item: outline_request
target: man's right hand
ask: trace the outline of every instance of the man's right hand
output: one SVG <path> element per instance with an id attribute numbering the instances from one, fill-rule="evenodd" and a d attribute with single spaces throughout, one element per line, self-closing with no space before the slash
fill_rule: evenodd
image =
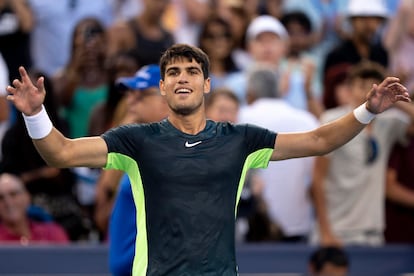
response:
<path id="1" fill-rule="evenodd" d="M 6 98 L 13 103 L 18 110 L 27 116 L 35 115 L 41 111 L 45 96 L 46 92 L 44 86 L 44 77 L 37 78 L 36 87 L 31 80 L 30 77 L 24 67 L 19 67 L 19 71 L 21 78 L 20 80 L 16 79 L 12 82 L 12 86 L 9 86 L 5 89 L 10 93 Z"/>

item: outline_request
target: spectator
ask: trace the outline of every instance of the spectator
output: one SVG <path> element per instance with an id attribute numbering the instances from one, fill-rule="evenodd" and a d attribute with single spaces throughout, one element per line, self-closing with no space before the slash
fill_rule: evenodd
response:
<path id="1" fill-rule="evenodd" d="M 70 61 L 65 68 L 53 77 L 55 92 L 59 101 L 63 108 L 63 116 L 68 123 L 69 127 L 69 136 L 74 138 L 88 135 L 88 124 L 93 108 L 97 105 L 105 101 L 108 95 L 107 69 L 105 65 L 106 59 L 106 42 L 105 29 L 96 18 L 86 18 L 78 22 L 75 28 L 72 39 L 72 49 Z"/>
<path id="2" fill-rule="evenodd" d="M 118 125 L 125 112 L 125 100 L 124 93 L 122 93 L 117 85 L 116 80 L 121 77 L 128 77 L 133 76 L 139 67 L 139 62 L 134 52 L 132 51 L 127 51 L 123 52 L 120 52 L 113 56 L 109 57 L 108 61 L 106 65 L 108 72 L 108 96 L 105 101 L 97 105 L 92 112 L 89 123 L 88 128 L 89 135 L 100 135 L 113 126 Z"/>
<path id="3" fill-rule="evenodd" d="M 350 264 L 350 260 L 348 254 L 342 249 L 338 247 L 319 247 L 313 251 L 309 259 L 309 276 L 344 276 L 348 275 Z"/>
<path id="4" fill-rule="evenodd" d="M 17 0 L 13 1 L 5 0 L 0 0 L 0 53 L 2 56 L 7 67 L 8 72 L 8 82 L 10 83 L 15 79 L 19 77 L 16 70 L 17 70 L 19 66 L 24 66 L 31 69 L 32 63 L 30 52 L 30 34 L 34 25 L 32 11 L 25 0 Z M 14 122 L 16 115 L 16 111 L 13 106 L 8 111 L 10 123 Z"/>
<path id="5" fill-rule="evenodd" d="M 399 7 L 395 16 L 391 17 L 388 27 L 385 32 L 384 37 L 384 44 L 390 55 L 390 71 L 399 77 L 409 90 L 410 94 L 414 95 L 414 74 L 412 73 L 414 69 L 414 60 L 411 53 L 414 51 L 414 2 L 410 0 L 401 0 Z"/>
<path id="6" fill-rule="evenodd" d="M 328 69 L 325 75 L 324 94 L 323 92 L 322 107 L 324 109 L 329 109 L 348 104 L 350 95 L 347 80 L 348 73 L 352 65 L 348 63 L 341 63 L 335 65 Z"/>
<path id="7" fill-rule="evenodd" d="M 113 12 L 113 18 L 114 22 L 122 21 L 133 17 L 142 12 L 142 0 L 110 0 L 110 1 L 112 8 L 111 8 Z"/>
<path id="8" fill-rule="evenodd" d="M 211 92 L 207 97 L 206 102 L 206 114 L 207 118 L 217 121 L 225 122 L 229 122 L 236 123 L 238 120 L 238 115 L 240 103 L 236 95 L 230 90 L 224 88 L 220 89 L 216 89 Z"/>
<path id="9" fill-rule="evenodd" d="M 258 11 L 262 14 L 267 14 L 279 19 L 281 19 L 286 8 L 286 3 L 287 5 L 288 1 L 280 0 L 262 0 L 264 1 L 259 1 L 259 7 L 260 11 Z M 302 4 L 304 4 L 303 1 Z"/>
<path id="10" fill-rule="evenodd" d="M 19 113 L 15 123 L 11 125 L 5 134 L 1 145 L 2 157 L 0 164 L 0 171 L 15 174 L 24 182 L 26 188 L 30 194 L 33 203 L 47 211 L 53 218 L 58 223 L 64 227 L 71 240 L 80 240 L 88 238 L 89 225 L 87 223 L 87 219 L 82 212 L 73 192 L 75 185 L 75 175 L 68 169 L 63 169 L 53 168 L 47 165 L 38 153 L 27 133 L 22 116 Z M 44 77 L 45 86 L 50 92 L 45 99 L 45 105 L 48 109 L 49 115 L 54 123 L 63 133 L 67 133 L 67 126 L 65 121 L 58 115 L 58 111 L 55 94 L 49 78 Z M 45 74 L 35 71 L 30 71 L 31 77 L 36 79 Z"/>
<path id="11" fill-rule="evenodd" d="M 68 124 L 69 130 L 69 137 L 75 138 L 89 135 L 88 130 L 91 117 L 94 108 L 107 100 L 109 91 L 108 78 L 108 68 L 106 67 L 107 39 L 104 27 L 97 18 L 89 17 L 79 21 L 75 28 L 72 39 L 72 48 L 71 57 L 67 66 L 54 76 L 54 87 L 61 104 L 61 113 Z M 94 169 L 83 167 L 71 169 L 76 174 L 77 180 L 75 187 L 78 200 L 83 207 L 85 212 L 89 218 L 92 218 L 96 188 L 96 182 L 100 173 L 100 169 Z"/>
<path id="12" fill-rule="evenodd" d="M 312 178 L 312 174 L 313 158 L 296 158 L 298 159 L 286 160 L 269 164 L 268 168 L 259 171 L 259 175 L 263 182 L 263 192 L 262 196 L 267 206 L 269 215 L 272 223 L 280 227 L 284 235 L 282 241 L 303 242 L 307 241 L 313 223 L 312 206 L 309 194 L 310 182 Z M 313 129 L 318 126 L 318 121 L 315 116 L 308 112 L 294 107 L 284 100 L 282 95 L 278 87 L 278 80 L 276 75 L 271 69 L 258 67 L 251 72 L 248 79 L 248 106 L 242 108 L 240 112 L 240 122 L 253 124 L 267 128 L 275 131 L 290 132 L 304 131 Z"/>
<path id="13" fill-rule="evenodd" d="M 320 22 L 318 30 L 315 37 L 315 44 L 312 50 L 313 53 L 317 55 L 318 59 L 324 61 L 328 52 L 329 52 L 346 36 L 344 28 L 345 22 L 347 22 L 346 15 L 347 5 L 350 0 L 332 0 L 326 1 L 314 0 L 310 0 L 315 10 L 316 14 L 319 18 L 318 21 Z M 300 1 L 293 1 L 299 4 L 300 4 Z"/>
<path id="14" fill-rule="evenodd" d="M 27 0 L 33 13 L 34 21 L 34 27 L 30 35 L 30 49 L 33 60 L 33 67 L 45 73 L 47 76 L 52 77 L 65 67 L 68 63 L 71 57 L 71 42 L 73 33 L 76 25 L 84 18 L 95 17 L 106 27 L 113 23 L 112 12 L 108 0 L 96 0 L 92 1 L 86 0 L 64 0 L 60 1 L 52 0 Z"/>
<path id="15" fill-rule="evenodd" d="M 287 84 L 285 98 L 292 106 L 310 111 L 318 118 L 322 110 L 322 106 L 320 100 L 320 92 L 319 73 L 318 65 L 310 50 L 313 45 L 313 37 L 315 32 L 313 29 L 312 24 L 309 18 L 304 12 L 298 11 L 291 11 L 284 14 L 281 20 L 289 35 L 290 41 L 286 58 L 281 61 L 281 77 L 286 79 L 285 83 Z"/>
<path id="16" fill-rule="evenodd" d="M 366 128 L 347 144 L 325 156 L 317 157 L 315 164 L 313 184 L 312 188 L 318 224 L 317 222 L 312 241 L 324 245 L 351 245 L 355 244 L 377 246 L 383 244 L 385 183 L 385 171 L 390 151 L 394 143 L 401 142 L 405 140 L 410 118 L 414 118 L 412 114 L 412 105 L 397 105 L 404 110 L 410 112 L 409 116 L 395 108 L 384 113 L 371 122 Z M 380 81 L 385 76 L 385 69 L 377 63 L 366 61 L 353 67 L 349 74 L 349 81 L 351 97 L 350 104 L 327 110 L 321 117 L 321 124 L 326 123 L 336 119 L 349 110 L 365 101 L 365 91 Z"/>
<path id="17" fill-rule="evenodd" d="M 254 67 L 256 65 L 261 64 L 265 64 L 271 67 L 275 73 L 280 74 L 279 66 L 282 60 L 286 55 L 288 39 L 288 35 L 286 30 L 279 20 L 273 17 L 267 15 L 263 15 L 255 18 L 249 25 L 246 33 L 247 49 L 252 58 L 252 60 L 248 68 Z M 246 104 L 246 99 L 247 79 L 249 68 L 240 72 L 234 74 L 225 82 L 224 86 L 233 90 L 238 97 L 242 106 Z M 287 89 L 281 89 L 287 87 L 286 81 L 285 81 L 278 84 L 280 88 L 280 92 L 284 94 Z"/>
<path id="18" fill-rule="evenodd" d="M 251 60 L 246 48 L 246 30 L 250 22 L 249 11 L 246 10 L 245 1 L 239 0 L 219 0 L 216 4 L 214 12 L 220 17 L 227 21 L 231 28 L 231 32 L 233 39 L 234 43 L 232 53 L 235 62 L 237 67 L 243 70 L 247 69 Z"/>
<path id="19" fill-rule="evenodd" d="M 167 10 L 163 15 L 162 20 L 168 30 L 173 34 L 174 40 L 177 43 L 185 43 L 193 45 L 197 45 L 197 41 L 199 36 L 200 28 L 209 17 L 211 13 L 211 7 L 214 0 L 167 0 L 168 4 Z"/>
<path id="20" fill-rule="evenodd" d="M 9 105 L 6 99 L 7 94 L 6 88 L 9 83 L 8 74 L 8 70 L 3 58 L 1 54 L 0 55 L 0 144 L 1 144 L 4 134 L 7 129 L 9 125 L 9 109 L 10 111 Z M 2 154 L 0 151 L 0 161 L 2 157 Z"/>
<path id="21" fill-rule="evenodd" d="M 108 42 L 108 55 L 111 56 L 115 54 L 119 51 L 134 50 L 136 53 L 141 66 L 151 64 L 157 64 L 160 56 L 166 49 L 174 43 L 173 36 L 163 25 L 161 20 L 169 2 L 164 0 L 159 1 L 143 0 L 143 8 L 142 12 L 134 17 L 127 20 L 116 22 L 108 29 L 108 33 L 109 37 Z"/>
<path id="22" fill-rule="evenodd" d="M 379 63 L 386 68 L 388 67 L 388 53 L 381 42 L 381 40 L 377 38 L 381 25 L 385 22 L 388 17 L 388 12 L 386 8 L 383 4 L 382 0 L 371 0 L 365 1 L 349 0 L 346 15 L 352 27 L 350 33 L 335 47 L 328 53 L 324 62 L 322 72 L 322 79 L 324 87 L 328 86 L 329 79 L 327 74 L 330 68 L 336 65 L 341 64 L 345 66 L 349 64 L 354 65 L 363 60 L 368 60 Z M 332 91 L 324 90 L 324 98 L 330 98 L 334 96 L 325 94 L 332 93 Z"/>
<path id="23" fill-rule="evenodd" d="M 43 243 L 66 244 L 69 242 L 68 237 L 64 229 L 54 222 L 41 222 L 35 221 L 29 218 L 27 213 L 30 203 L 30 196 L 26 189 L 22 180 L 12 174 L 2 173 L 0 176 L 0 243 L 10 242 L 15 243 L 19 243 L 22 245 L 26 245 L 34 243 Z"/>
<path id="24" fill-rule="evenodd" d="M 30 34 L 34 25 L 33 12 L 25 0 L 15 0 L 11 1 L 5 0 L 0 0 L 0 52 L 2 55 L 9 71 L 9 79 L 10 83 L 15 79 L 19 77 L 17 70 L 19 66 L 31 67 L 30 42 Z"/>
<path id="25" fill-rule="evenodd" d="M 413 179 L 414 163 L 412 159 L 414 155 L 414 123 L 412 122 L 408 130 L 408 143 L 404 145 L 399 144 L 395 145 L 391 152 L 386 176 L 386 188 L 385 223 L 385 239 L 386 243 L 403 243 L 414 244 L 414 213 L 414 183 Z"/>
<path id="26" fill-rule="evenodd" d="M 226 80 L 232 73 L 239 71 L 239 69 L 236 64 L 232 55 L 233 45 L 234 43 L 230 25 L 222 18 L 212 16 L 214 17 L 209 18 L 202 27 L 199 39 L 200 48 L 208 54 L 210 59 L 211 73 L 211 85 L 212 89 L 223 87 Z"/>

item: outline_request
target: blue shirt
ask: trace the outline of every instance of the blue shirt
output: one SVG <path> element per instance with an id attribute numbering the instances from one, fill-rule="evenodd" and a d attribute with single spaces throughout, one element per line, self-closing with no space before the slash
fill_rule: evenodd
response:
<path id="1" fill-rule="evenodd" d="M 109 223 L 109 264 L 111 273 L 115 276 L 130 276 L 132 273 L 132 267 L 135 251 L 135 240 L 137 231 L 136 228 L 136 211 L 129 179 L 127 175 L 124 175 L 120 182 L 118 191 Z"/>

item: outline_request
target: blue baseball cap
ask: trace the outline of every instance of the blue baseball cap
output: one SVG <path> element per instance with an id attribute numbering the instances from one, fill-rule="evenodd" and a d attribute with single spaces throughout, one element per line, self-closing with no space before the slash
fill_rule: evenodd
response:
<path id="1" fill-rule="evenodd" d="M 147 89 L 153 87 L 158 87 L 161 78 L 159 65 L 155 64 L 151 64 L 141 67 L 143 68 L 139 69 L 133 77 L 122 77 L 116 80 L 117 86 L 122 89 L 137 90 L 142 90 Z"/>

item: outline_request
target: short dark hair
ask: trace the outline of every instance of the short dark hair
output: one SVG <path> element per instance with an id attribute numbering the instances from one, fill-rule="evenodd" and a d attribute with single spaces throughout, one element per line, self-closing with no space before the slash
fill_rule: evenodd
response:
<path id="1" fill-rule="evenodd" d="M 356 79 L 356 78 L 367 79 L 375 79 L 381 81 L 386 77 L 387 73 L 385 67 L 380 64 L 376 62 L 365 60 L 352 66 L 349 72 L 348 77 L 348 81 L 352 81 Z"/>
<path id="2" fill-rule="evenodd" d="M 197 47 L 186 44 L 174 44 L 165 51 L 162 55 L 160 59 L 160 63 L 161 79 L 164 80 L 166 67 L 173 62 L 180 59 L 186 59 L 191 62 L 194 59 L 197 63 L 201 65 L 203 73 L 204 79 L 207 79 L 209 76 L 210 63 L 207 54 L 199 48 Z"/>
<path id="3" fill-rule="evenodd" d="M 238 98 L 235 93 L 231 90 L 230 89 L 221 87 L 222 88 L 217 88 L 212 91 L 210 92 L 212 93 L 207 94 L 206 99 L 206 107 L 209 107 L 214 104 L 215 101 L 221 96 L 223 96 L 231 100 L 239 106 L 240 104 L 240 102 Z"/>
<path id="4" fill-rule="evenodd" d="M 294 10 L 296 11 L 291 11 L 284 14 L 280 20 L 283 25 L 287 28 L 287 25 L 293 22 L 297 23 L 304 28 L 307 34 L 308 34 L 312 32 L 312 23 L 307 14 L 301 11 L 298 11 Z"/>
<path id="5" fill-rule="evenodd" d="M 316 249 L 310 256 L 309 263 L 312 267 L 315 272 L 320 272 L 327 263 L 332 264 L 339 267 L 344 267 L 349 268 L 349 260 L 348 256 L 344 250 L 338 247 L 332 246 L 328 247 L 321 247 Z"/>

